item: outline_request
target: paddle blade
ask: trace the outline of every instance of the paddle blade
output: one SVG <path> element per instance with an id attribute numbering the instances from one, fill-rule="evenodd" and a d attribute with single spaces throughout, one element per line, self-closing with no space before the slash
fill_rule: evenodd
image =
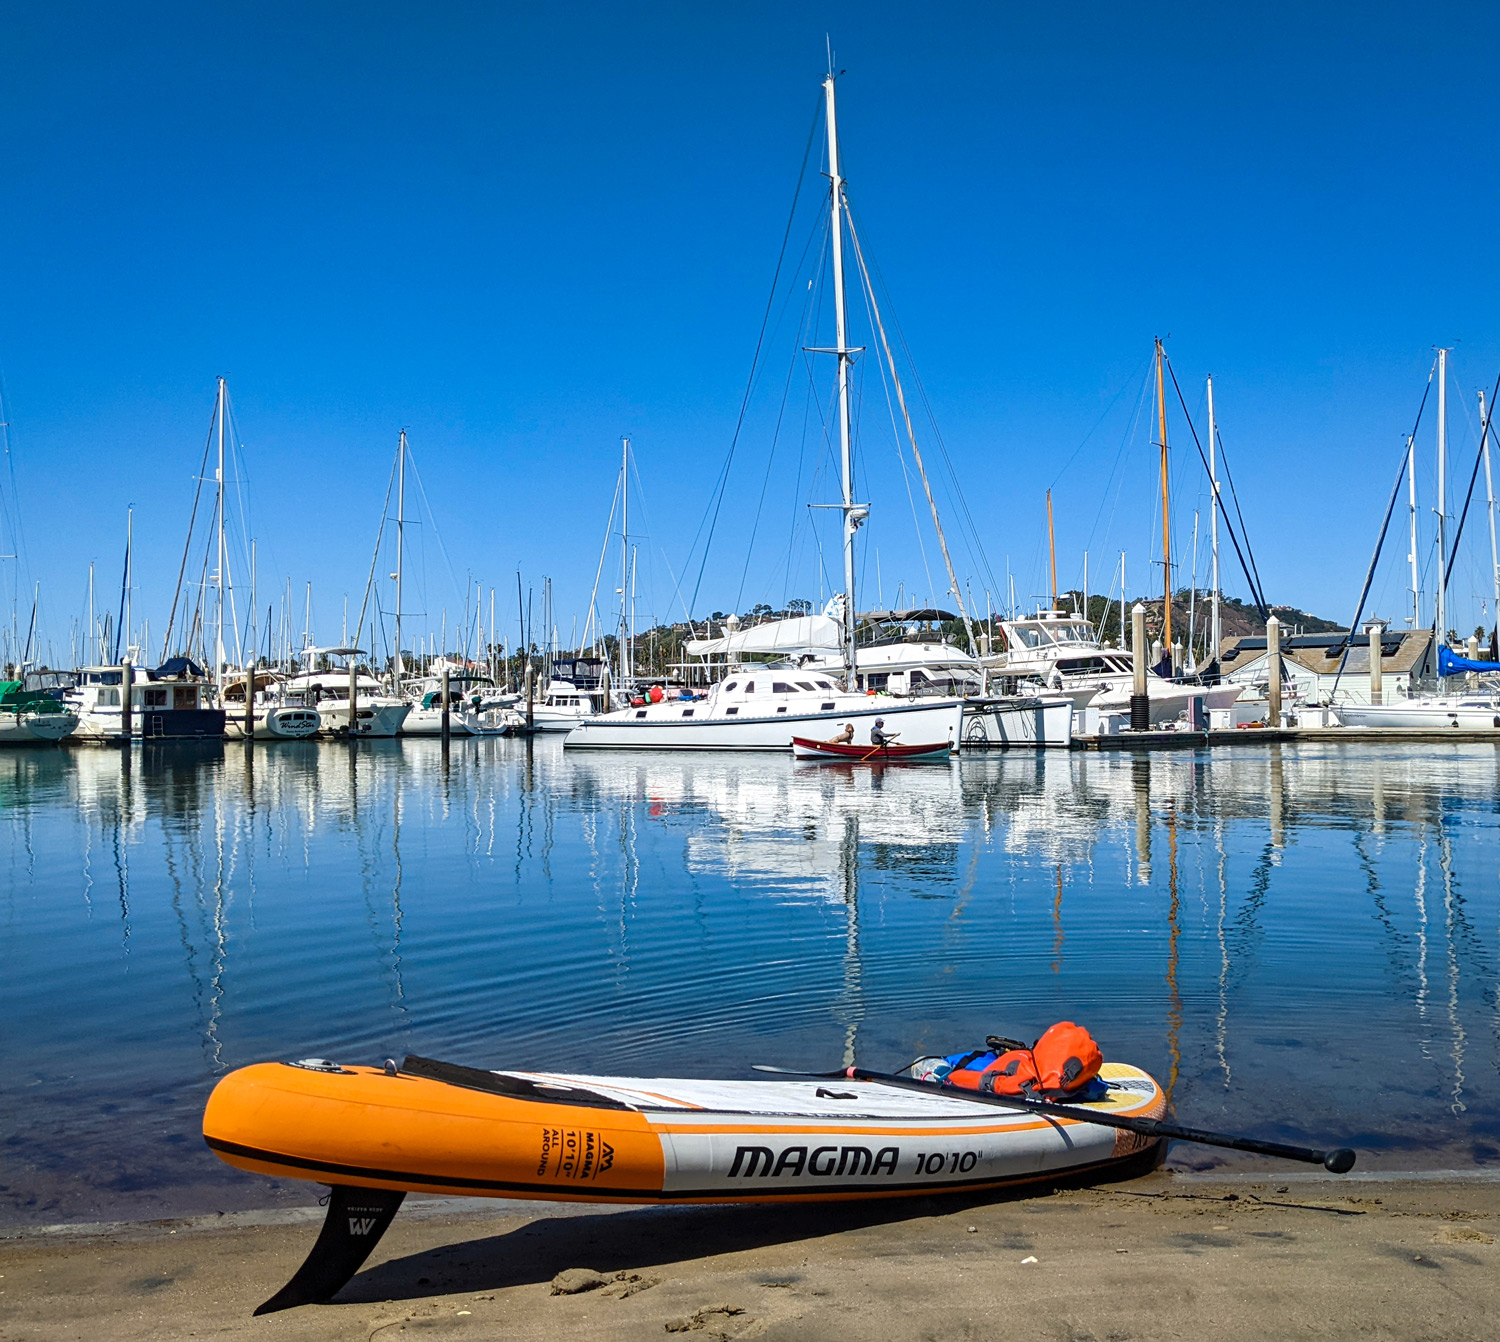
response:
<path id="1" fill-rule="evenodd" d="M 254 1311 L 257 1316 L 306 1304 L 326 1301 L 339 1291 L 359 1269 L 391 1223 L 405 1196 L 405 1192 L 334 1185 L 331 1190 L 326 1219 L 313 1249 L 288 1284 Z"/>
<path id="2" fill-rule="evenodd" d="M 1356 1159 L 1355 1151 L 1348 1149 L 1337 1149 L 1326 1153 L 1322 1164 L 1330 1172 L 1337 1174 L 1342 1174 L 1347 1172 L 1354 1166 Z"/>

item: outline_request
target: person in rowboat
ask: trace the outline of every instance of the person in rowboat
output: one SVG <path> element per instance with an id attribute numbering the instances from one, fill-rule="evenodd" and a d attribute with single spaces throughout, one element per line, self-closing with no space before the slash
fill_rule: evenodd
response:
<path id="1" fill-rule="evenodd" d="M 877 718 L 872 726 L 870 735 L 871 745 L 878 748 L 887 746 L 894 743 L 899 738 L 899 733 L 886 732 L 883 727 L 883 719 Z"/>
<path id="2" fill-rule="evenodd" d="M 828 740 L 826 744 L 835 745 L 852 745 L 854 737 L 854 727 L 852 723 L 846 723 L 840 732 Z"/>

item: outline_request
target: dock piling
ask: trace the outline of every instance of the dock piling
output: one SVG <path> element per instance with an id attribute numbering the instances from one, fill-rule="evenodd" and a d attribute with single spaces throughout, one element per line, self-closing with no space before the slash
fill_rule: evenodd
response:
<path id="1" fill-rule="evenodd" d="M 1271 614 L 1266 625 L 1268 684 L 1268 726 L 1274 729 L 1281 728 L 1282 696 L 1282 659 L 1280 645 L 1280 624 L 1278 618 Z"/>
<path id="2" fill-rule="evenodd" d="M 1383 624 L 1378 621 L 1371 621 L 1366 626 L 1369 648 L 1368 654 L 1369 666 L 1369 697 L 1372 705 L 1382 705 L 1384 701 L 1383 696 L 1382 658 Z"/>
<path id="3" fill-rule="evenodd" d="M 1144 605 L 1137 602 L 1131 611 L 1131 647 L 1133 663 L 1133 692 L 1130 699 L 1130 729 L 1136 731 L 1148 731 L 1150 724 L 1150 708 L 1147 687 L 1147 649 L 1145 623 L 1147 614 Z"/>
<path id="4" fill-rule="evenodd" d="M 133 694 L 133 664 L 128 656 L 121 662 L 121 717 L 123 738 L 127 745 L 132 736 Z"/>

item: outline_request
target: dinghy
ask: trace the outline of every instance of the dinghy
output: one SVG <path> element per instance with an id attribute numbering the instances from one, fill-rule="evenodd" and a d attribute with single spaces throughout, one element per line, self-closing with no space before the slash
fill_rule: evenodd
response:
<path id="1" fill-rule="evenodd" d="M 792 740 L 794 755 L 799 759 L 876 764 L 892 762 L 910 762 L 947 759 L 952 751 L 949 742 L 929 744 L 912 744 L 890 743 L 876 746 L 830 741 L 821 741 L 794 736 Z"/>

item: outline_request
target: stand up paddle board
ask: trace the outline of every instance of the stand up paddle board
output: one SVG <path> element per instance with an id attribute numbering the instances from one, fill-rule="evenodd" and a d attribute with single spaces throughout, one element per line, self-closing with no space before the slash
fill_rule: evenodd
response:
<path id="1" fill-rule="evenodd" d="M 393 1218 L 405 1193 L 624 1203 L 812 1202 L 978 1191 L 1148 1159 L 1159 1139 L 1077 1120 L 978 1104 L 953 1089 L 909 1090 L 857 1079 L 699 1080 L 612 1077 L 517 1071 L 493 1072 L 411 1057 L 380 1069 L 316 1060 L 252 1065 L 229 1074 L 214 1089 L 204 1115 L 204 1139 L 222 1160 L 248 1171 L 334 1185 L 328 1217 L 317 1245 L 298 1275 L 257 1313 L 328 1298 L 353 1275 Z M 1074 1110 L 1155 1120 L 1165 1112 L 1165 1095 L 1152 1077 L 1134 1066 L 1106 1062 L 1098 1079 L 1069 1103 Z"/>

